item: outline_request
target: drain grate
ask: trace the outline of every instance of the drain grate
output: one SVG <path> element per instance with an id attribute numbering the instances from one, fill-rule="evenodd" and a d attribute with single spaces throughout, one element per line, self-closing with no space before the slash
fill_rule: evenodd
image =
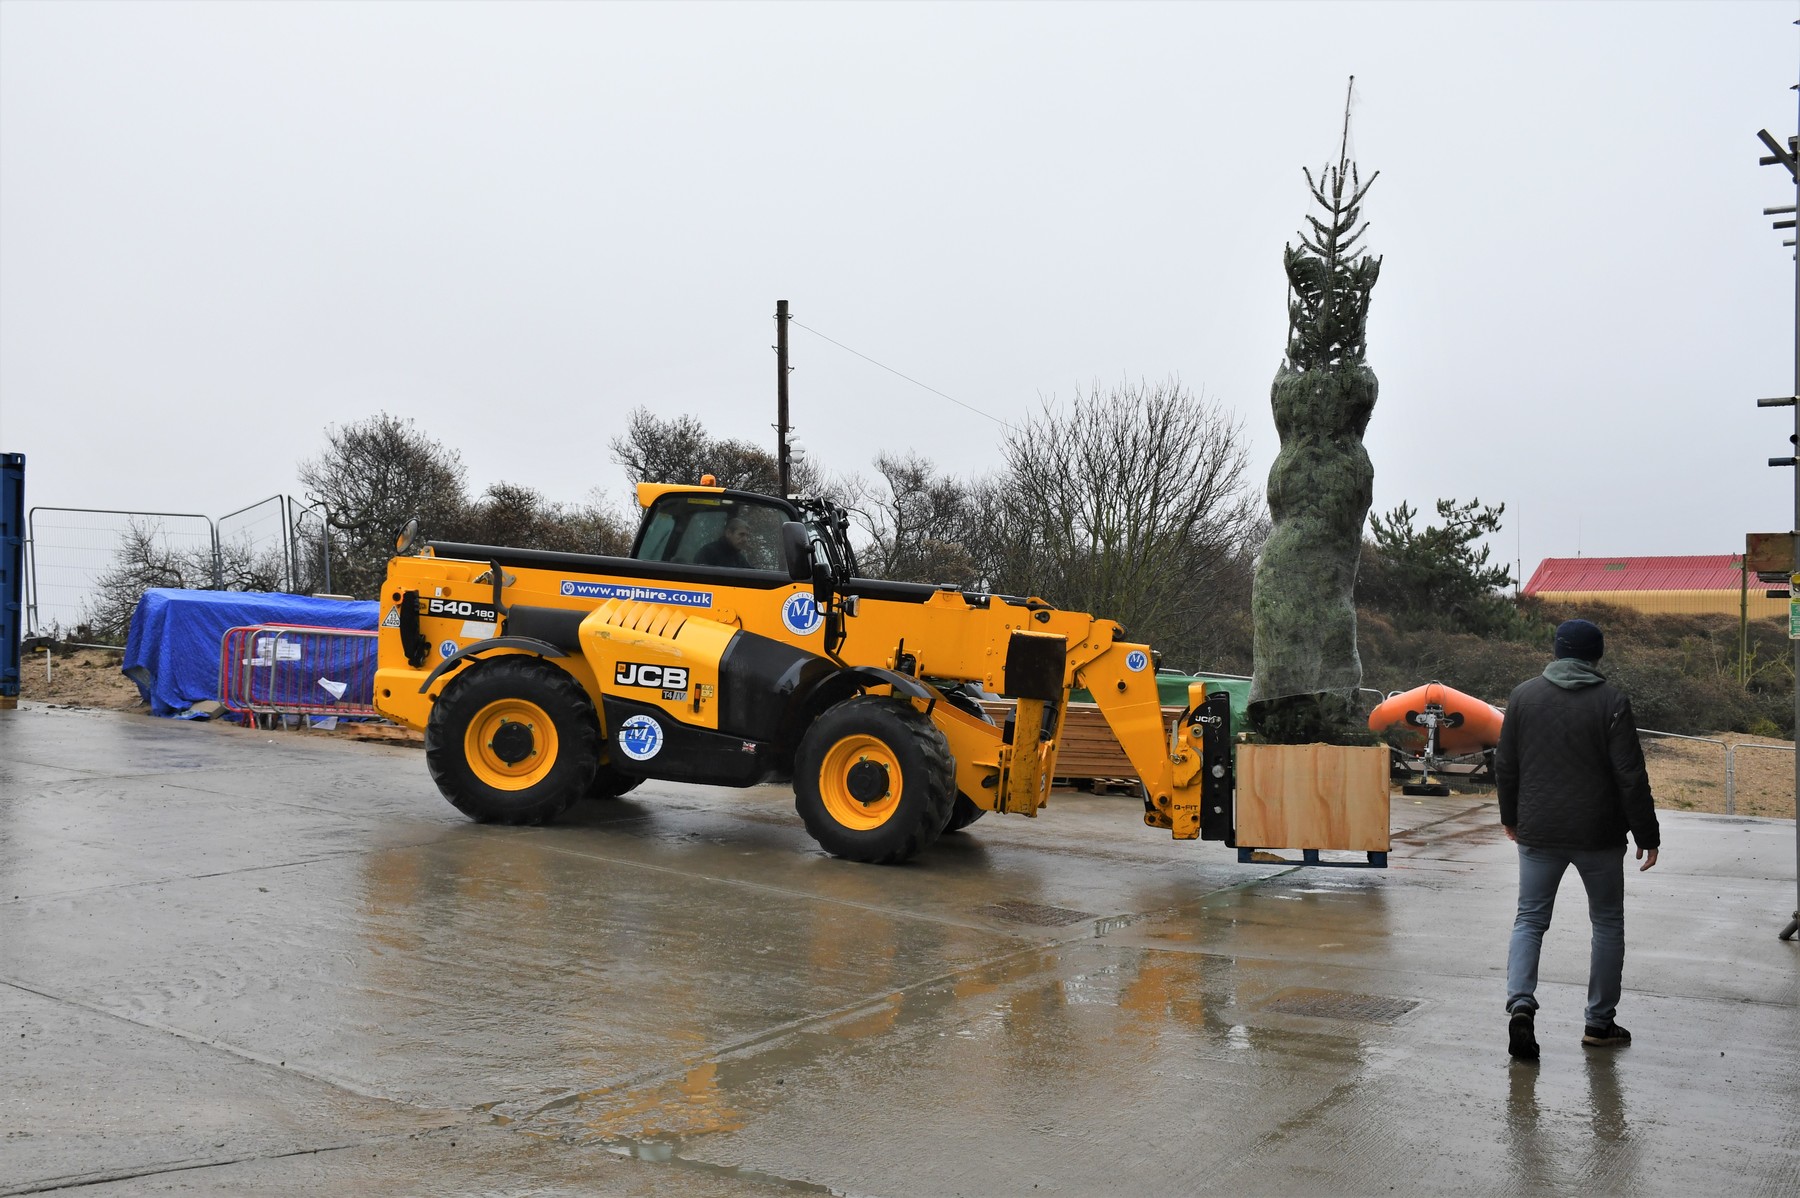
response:
<path id="1" fill-rule="evenodd" d="M 1300 988 L 1281 991 L 1263 1004 L 1265 1010 L 1308 1017 L 1375 1023 L 1391 1023 L 1420 1005 L 1416 1001 L 1386 996 L 1369 995 L 1333 990 Z"/>
<path id="2" fill-rule="evenodd" d="M 1018 901 L 1004 901 L 985 905 L 976 909 L 976 913 L 997 918 L 1010 923 L 1039 926 L 1065 926 L 1098 917 L 1092 913 L 1049 905 Z"/>

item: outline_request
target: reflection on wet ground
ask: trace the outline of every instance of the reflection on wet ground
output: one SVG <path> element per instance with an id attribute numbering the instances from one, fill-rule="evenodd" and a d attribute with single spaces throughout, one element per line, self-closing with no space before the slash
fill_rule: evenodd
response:
<path id="1" fill-rule="evenodd" d="M 1585 929 L 1564 919 L 1547 940 L 1539 1065 L 1509 1063 L 1497 992 L 1514 876 L 1490 808 L 1464 797 L 1397 807 L 1395 867 L 1387 872 L 1240 866 L 1219 847 L 1157 841 L 1121 800 L 1063 794 L 1040 821 L 988 819 L 907 868 L 861 868 L 817 853 L 779 790 L 646 789 L 545 830 L 469 825 L 431 792 L 416 754 L 367 745 L 301 745 L 231 730 L 37 714 L 35 723 L 0 717 L 0 1006 L 9 1017 L 0 1108 L 0 1194 L 92 1184 L 93 1192 L 697 1193 L 991 1194 L 1040 1193 L 1688 1192 L 1703 1185 L 1777 1194 L 1800 1190 L 1795 967 L 1788 945 L 1719 912 L 1781 907 L 1793 826 L 1671 818 L 1668 840 L 1739 868 L 1650 874 L 1631 893 L 1635 925 L 1667 930 L 1632 947 L 1626 1007 L 1639 1044 L 1614 1055 L 1579 1048 Z"/>
<path id="2" fill-rule="evenodd" d="M 1630 1108 L 1619 1079 L 1620 1060 L 1611 1053 L 1589 1053 L 1582 1064 L 1583 1093 L 1572 1095 L 1564 1085 L 1546 1085 L 1553 1092 L 1542 1102 L 1539 1096 L 1540 1066 L 1517 1062 L 1508 1070 L 1509 1090 L 1505 1119 L 1512 1159 L 1521 1186 L 1534 1193 L 1575 1193 L 1619 1188 L 1618 1179 L 1640 1176 L 1640 1144 L 1631 1127 Z M 1660 1133 L 1651 1127 L 1649 1138 Z"/>

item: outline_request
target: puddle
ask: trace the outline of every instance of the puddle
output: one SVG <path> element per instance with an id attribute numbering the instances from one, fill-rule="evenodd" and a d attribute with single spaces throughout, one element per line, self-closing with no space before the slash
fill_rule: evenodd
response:
<path id="1" fill-rule="evenodd" d="M 1095 919 L 1093 925 L 1093 935 L 1097 938 L 1105 937 L 1113 932 L 1125 929 L 1138 922 L 1141 916 L 1128 914 Z"/>
<path id="2" fill-rule="evenodd" d="M 680 1156 L 681 1141 L 677 1140 L 650 1140 L 612 1139 L 603 1144 L 605 1151 L 616 1155 L 644 1161 L 670 1165 L 717 1177 L 732 1178 L 758 1183 L 780 1186 L 795 1192 L 833 1195 L 839 1198 L 855 1198 L 848 1192 L 824 1185 L 780 1176 L 739 1166 L 719 1165 Z"/>

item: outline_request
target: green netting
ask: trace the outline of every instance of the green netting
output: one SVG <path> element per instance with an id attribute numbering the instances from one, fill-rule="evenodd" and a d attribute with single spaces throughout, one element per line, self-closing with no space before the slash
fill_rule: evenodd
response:
<path id="1" fill-rule="evenodd" d="M 1363 675 L 1356 645 L 1354 594 L 1363 527 L 1372 499 L 1373 466 L 1361 441 L 1377 399 L 1378 379 L 1363 360 L 1369 296 L 1381 263 L 1350 247 L 1361 234 L 1357 207 L 1367 189 L 1343 160 L 1308 184 L 1327 217 L 1307 219 L 1312 231 L 1283 254 L 1290 287 L 1290 333 L 1286 356 L 1271 387 L 1272 410 L 1282 446 L 1269 474 L 1268 497 L 1273 529 L 1257 563 L 1253 590 L 1254 666 L 1249 708 L 1258 733 L 1277 742 L 1324 740 L 1344 743 L 1357 732 L 1352 699 Z"/>

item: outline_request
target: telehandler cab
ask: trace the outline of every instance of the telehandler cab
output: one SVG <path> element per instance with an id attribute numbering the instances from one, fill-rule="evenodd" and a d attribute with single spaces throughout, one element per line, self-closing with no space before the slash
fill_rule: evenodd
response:
<path id="1" fill-rule="evenodd" d="M 1144 784 L 1145 822 L 1182 838 L 1233 839 L 1229 697 L 1194 684 L 1184 716 L 1165 727 L 1150 647 L 1126 642 L 1113 622 L 1025 598 L 858 577 L 845 512 L 827 500 L 797 501 L 710 486 L 638 485 L 644 515 L 629 559 L 433 541 L 415 551 L 416 521 L 400 536 L 384 587 L 375 703 L 390 719 L 424 731 L 429 771 L 449 801 L 477 821 L 532 825 L 552 820 L 578 798 L 619 796 L 647 778 L 740 787 L 790 778 L 805 828 L 830 853 L 863 862 L 901 862 L 991 811 L 1034 816 L 1046 802 L 1072 686 L 1088 689 Z M 1014 716 L 996 727 L 974 700 L 976 688 L 1017 700 Z"/>

